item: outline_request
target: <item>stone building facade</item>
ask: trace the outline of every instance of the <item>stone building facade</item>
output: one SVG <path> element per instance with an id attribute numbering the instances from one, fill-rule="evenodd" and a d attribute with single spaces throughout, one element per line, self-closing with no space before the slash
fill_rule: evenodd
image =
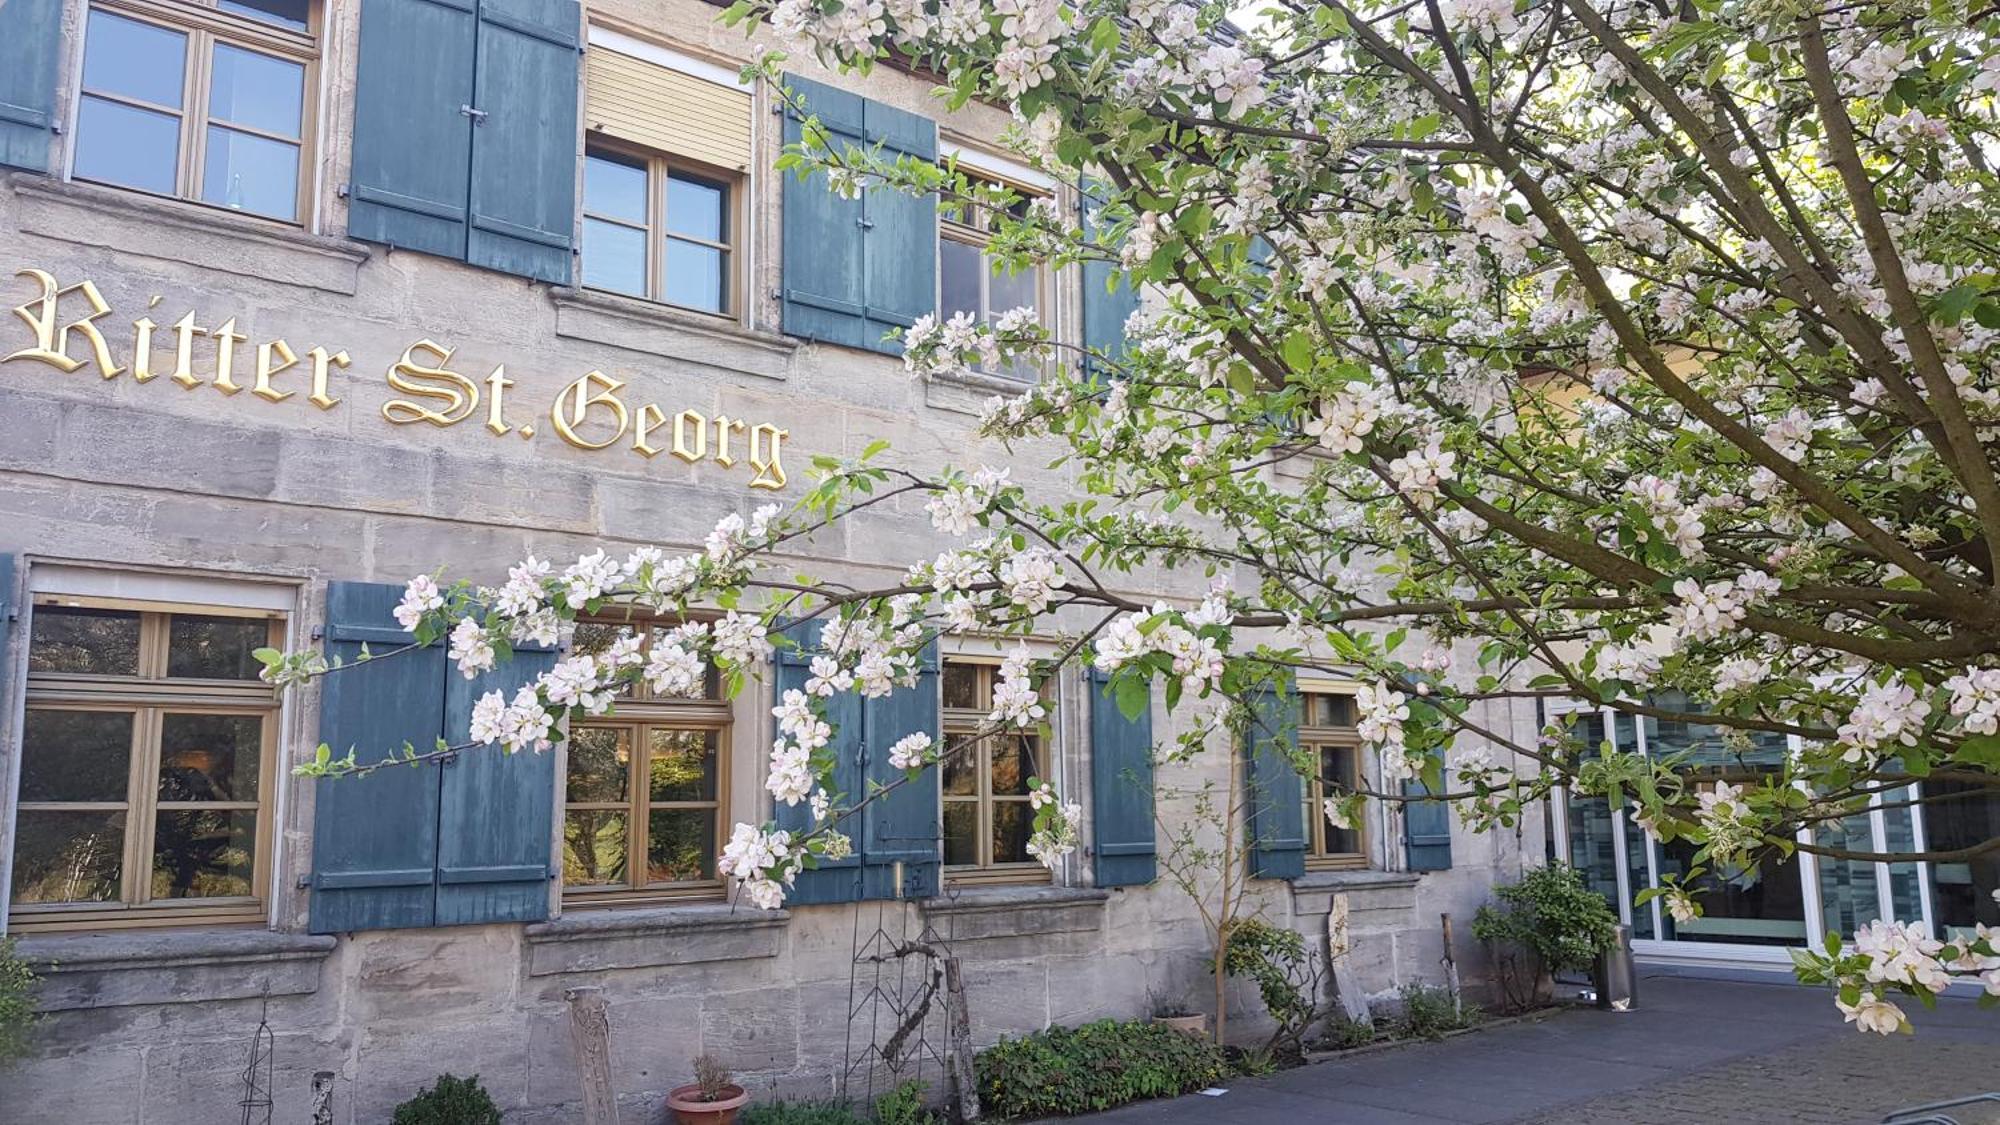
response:
<path id="1" fill-rule="evenodd" d="M 612 1072 L 629 1120 L 655 1120 L 696 1053 L 714 1053 L 758 1093 L 830 1095 L 869 1039 L 849 1024 L 858 946 L 872 932 L 935 929 L 964 962 L 976 1040 L 1209 1000 L 1207 937 L 1187 896 L 1165 878 L 1100 885 L 1093 833 L 1053 876 L 1015 864 L 997 766 L 960 798 L 974 831 L 934 826 L 925 842 L 943 881 L 898 897 L 759 910 L 726 902 L 713 876 L 714 833 L 771 815 L 758 772 L 770 741 L 770 680 L 604 737 L 664 740 L 654 757 L 688 769 L 656 787 L 554 754 L 521 805 L 472 805 L 419 826 L 439 856 L 522 821 L 541 826 L 542 865 L 486 863 L 455 920 L 430 861 L 400 892 L 424 905 L 416 924 L 327 924 L 331 902 L 387 892 L 341 879 L 328 836 L 352 827 L 317 813 L 329 785 L 290 776 L 335 723 L 324 684 L 272 701 L 242 677 L 246 635 L 294 648 L 370 635 L 336 610 L 344 593 L 434 570 L 494 582 L 514 561 L 652 544 L 694 550 L 721 514 L 799 495 L 814 455 L 851 456 L 878 439 L 918 470 L 1005 457 L 971 435 L 979 403 L 1022 385 L 1000 375 L 915 384 L 876 340 L 911 294 L 989 313 L 1021 295 L 978 275 L 977 234 L 886 210 L 866 235 L 903 238 L 864 255 L 858 302 L 825 301 L 827 213 L 775 167 L 788 130 L 771 89 L 737 74 L 761 47 L 696 0 L 467 0 L 10 0 L 0 8 L 0 307 L 0 582 L 0 886 L 8 931 L 44 974 L 36 1055 L 0 1076 L 0 1118 L 69 1124 L 233 1121 L 259 1019 L 273 1030 L 278 1120 L 301 1120 L 312 1074 L 334 1072 L 337 1122 L 375 1122 L 440 1072 L 478 1073 L 514 1122 L 576 1121 L 580 1094 L 567 995 L 600 986 L 609 1000 Z M 1477 837 L 1449 824 L 1418 865 L 1404 824 L 1376 823 L 1252 884 L 1257 911 L 1322 943 L 1335 897 L 1344 895 L 1358 979 L 1379 1000 L 1410 980 L 1441 980 L 1440 914 L 1462 920 L 1545 849 L 1541 822 Z M 795 69 L 852 101 L 859 124 L 934 150 L 1024 191 L 1077 201 L 995 144 L 1007 115 L 987 105 L 947 113 L 921 77 L 887 68 L 858 79 Z M 849 521 L 799 555 L 802 568 L 879 580 L 942 547 L 919 506 L 890 505 Z M 1069 672 L 1055 685 L 1056 729 L 1033 763 L 1087 799 L 1094 779 L 1091 685 Z M 1031 296 L 1058 335 L 1082 339 L 1096 299 L 1076 275 L 1043 270 Z M 1230 746 L 1155 778 L 1164 822 L 1185 790 L 1245 767 Z M 946 683 L 975 684 L 992 647 L 944 653 Z M 1049 492 L 1066 486 L 1032 451 L 1009 461 L 1016 479 Z M 478 878 L 527 892 L 497 920 Z M 1145 596 L 1198 596 L 1198 581 L 1162 573 Z M 1238 1027 L 1258 1033 L 1255 995 L 1237 994 Z M 1177 721 L 1155 702 L 1152 737 L 1169 739 Z M 1532 709 L 1485 721 L 1529 733 Z"/>

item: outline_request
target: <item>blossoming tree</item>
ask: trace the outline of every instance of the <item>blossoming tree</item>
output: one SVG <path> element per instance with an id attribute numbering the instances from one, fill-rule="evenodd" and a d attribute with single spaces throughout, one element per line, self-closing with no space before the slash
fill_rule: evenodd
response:
<path id="1" fill-rule="evenodd" d="M 1088 198 L 1088 222 L 942 165 L 829 145 L 814 127 L 786 163 L 840 191 L 905 190 L 990 209 L 1000 259 L 1102 264 L 1147 295 L 1116 354 L 1077 355 L 1023 314 L 919 322 L 903 340 L 913 377 L 1025 360 L 1048 372 L 1034 388 L 990 406 L 989 436 L 1062 448 L 1077 491 L 1037 498 L 992 467 L 918 475 L 880 453 L 830 462 L 796 509 L 725 518 L 700 551 L 589 555 L 564 568 L 528 559 L 497 589 L 413 581 L 401 616 L 419 642 L 445 637 L 468 675 L 610 599 L 723 612 L 651 645 L 569 658 L 514 697 L 482 700 L 471 739 L 510 751 L 547 749 L 563 716 L 607 710 L 618 683 L 642 679 L 669 693 L 719 664 L 736 683 L 771 650 L 781 618 L 825 619 L 810 681 L 781 700 L 767 786 L 777 802 L 810 806 L 810 831 L 739 824 L 720 864 L 756 905 L 777 906 L 798 871 L 846 851 L 845 817 L 880 794 L 832 792 L 825 701 L 836 693 L 884 694 L 914 675 L 920 647 L 939 633 L 1058 634 L 1062 659 L 1094 663 L 1129 707 L 1157 683 L 1169 706 L 1194 712 L 1182 751 L 1220 753 L 1222 714 L 1286 675 L 1315 670 L 1361 678 L 1360 731 L 1381 760 L 1378 789 L 1326 777 L 1328 817 L 1345 824 L 1419 777 L 1476 828 L 1510 824 L 1557 785 L 1611 798 L 1657 839 L 1691 841 L 1696 864 L 1736 872 L 1798 852 L 1859 861 L 1962 861 L 2000 849 L 2000 838 L 1945 851 L 1874 852 L 1830 845 L 1817 830 L 1884 804 L 2000 795 L 2000 274 L 2000 14 L 1980 2 L 1773 0 L 1271 0 L 1229 22 L 1224 6 L 1159 0 L 741 0 L 724 18 L 771 29 L 793 54 L 855 69 L 886 59 L 938 77 L 941 99 L 1011 106 L 1020 153 Z M 1874 1032 L 1908 1027 L 1894 995 L 1928 1000 L 1965 975 L 2000 998 L 2000 934 L 1982 927 L 1948 942 L 1887 919 L 1798 958 L 1803 977 L 1835 983 L 1846 1018 Z M 1742 785 L 1704 781 L 1692 763 L 1587 744 L 1559 721 L 1527 743 L 1478 722 L 1478 700 L 1570 700 L 1787 743 L 1783 760 Z M 876 591 L 786 576 L 765 560 L 814 530 L 906 493 L 925 495 L 935 527 L 959 543 Z M 989 725 L 997 731 L 1042 722 L 1037 666 L 1021 648 L 1001 671 Z M 1113 591 L 1142 566 L 1214 580 L 1201 602 L 1139 604 Z M 1075 845 L 1079 810 L 1046 786 L 1037 793 L 1033 851 L 1049 862 Z M 925 778 L 944 749 L 912 731 L 892 751 L 907 781 Z M 293 683 L 320 670 L 313 654 L 272 655 L 271 678 Z M 1678 918 L 1698 909 L 1683 883 L 1655 889 Z M 312 773 L 370 768 L 323 752 Z"/>

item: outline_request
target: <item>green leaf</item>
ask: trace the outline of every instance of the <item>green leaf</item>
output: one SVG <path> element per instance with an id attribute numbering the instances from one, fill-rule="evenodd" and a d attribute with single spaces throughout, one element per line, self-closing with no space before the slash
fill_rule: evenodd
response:
<path id="1" fill-rule="evenodd" d="M 1127 674 L 1114 681 L 1114 699 L 1122 715 L 1129 721 L 1135 721 L 1148 709 L 1150 698 L 1147 680 L 1137 675 Z"/>

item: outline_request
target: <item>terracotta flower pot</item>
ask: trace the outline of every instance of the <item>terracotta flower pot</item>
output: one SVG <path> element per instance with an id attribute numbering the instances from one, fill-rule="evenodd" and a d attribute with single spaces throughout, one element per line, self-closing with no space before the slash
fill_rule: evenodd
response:
<path id="1" fill-rule="evenodd" d="M 1204 1038 L 1207 1033 L 1207 1017 L 1202 1014 L 1179 1016 L 1154 1016 L 1152 1022 L 1186 1034 Z"/>
<path id="2" fill-rule="evenodd" d="M 666 1102 L 680 1125 L 733 1125 L 739 1110 L 749 1099 L 747 1092 L 741 1087 L 733 1084 L 723 1087 L 723 1096 L 715 1100 L 701 1100 L 701 1087 L 697 1084 L 688 1084 L 671 1090 Z"/>

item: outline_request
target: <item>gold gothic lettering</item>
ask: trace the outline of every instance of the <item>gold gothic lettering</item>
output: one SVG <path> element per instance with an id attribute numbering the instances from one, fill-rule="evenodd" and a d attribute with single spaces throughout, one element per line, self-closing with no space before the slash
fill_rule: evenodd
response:
<path id="1" fill-rule="evenodd" d="M 149 312 L 131 321 L 131 372 L 135 384 L 149 383 L 162 374 L 191 392 L 207 385 L 229 397 L 248 389 L 252 398 L 279 405 L 300 395 L 320 411 L 331 411 L 345 400 L 332 392 L 335 370 L 345 375 L 353 364 L 349 352 L 316 345 L 301 355 L 283 338 L 256 339 L 231 315 L 206 328 L 192 307 L 164 328 L 150 313 L 163 299 L 155 294 L 147 306 Z M 655 402 L 628 401 L 632 384 L 592 369 L 563 387 L 550 406 L 549 417 L 560 440 L 586 451 L 610 448 L 631 433 L 631 451 L 649 460 L 665 452 L 690 465 L 708 461 L 726 469 L 747 460 L 751 489 L 778 490 L 788 483 L 781 452 L 790 432 L 780 427 L 687 408 L 672 410 Z M 379 411 L 393 425 L 424 423 L 446 429 L 478 412 L 484 386 L 484 428 L 494 436 L 536 437 L 535 425 L 511 423 L 506 412 L 518 383 L 500 363 L 479 383 L 451 367 L 456 350 L 427 338 L 409 345 L 385 374 L 389 387 L 404 396 L 388 400 Z M 38 293 L 11 311 L 28 328 L 29 342 L 0 360 L 39 363 L 68 375 L 93 364 L 104 380 L 128 370 L 115 360 L 106 333 L 112 308 L 92 280 L 64 286 L 49 271 L 28 267 L 14 274 L 31 282 Z M 238 352 L 254 348 L 254 363 L 243 383 L 237 381 Z M 172 369 L 155 366 L 164 333 L 171 336 Z M 214 367 L 197 374 L 198 361 L 207 369 L 209 356 L 196 356 L 197 339 L 211 342 Z M 295 381 L 303 370 L 306 387 Z"/>

